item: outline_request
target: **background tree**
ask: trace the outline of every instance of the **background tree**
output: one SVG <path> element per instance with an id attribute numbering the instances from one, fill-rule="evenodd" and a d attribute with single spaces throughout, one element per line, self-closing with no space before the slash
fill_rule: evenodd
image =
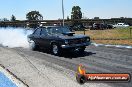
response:
<path id="1" fill-rule="evenodd" d="M 16 21 L 16 18 L 13 14 L 11 17 L 11 21 Z"/>
<path id="2" fill-rule="evenodd" d="M 3 18 L 2 21 L 10 21 L 6 18 Z"/>
<path id="3" fill-rule="evenodd" d="M 81 30 L 83 27 L 82 23 L 79 21 L 78 20 L 82 18 L 82 14 L 81 9 L 79 6 L 73 6 L 71 14 L 72 24 L 74 30 Z"/>
<path id="4" fill-rule="evenodd" d="M 12 22 L 16 21 L 16 17 L 13 15 L 12 14 L 10 21 Z M 13 27 L 17 27 L 17 24 L 14 23 L 10 26 Z"/>
<path id="5" fill-rule="evenodd" d="M 43 20 L 43 16 L 38 12 L 40 11 L 32 11 L 26 14 L 27 21 L 28 20 Z"/>
<path id="6" fill-rule="evenodd" d="M 68 15 L 67 18 L 68 21 L 70 19 Z"/>
<path id="7" fill-rule="evenodd" d="M 71 14 L 71 19 L 81 19 L 82 18 L 82 14 L 81 9 L 79 6 L 73 6 Z"/>
<path id="8" fill-rule="evenodd" d="M 2 18 L 0 19 L 1 23 L 2 21 L 5 22 L 10 21 L 6 18 Z M 0 26 L 1 27 L 6 27 L 8 26 L 4 23 L 3 22 Z"/>
<path id="9" fill-rule="evenodd" d="M 26 14 L 26 19 L 30 21 L 29 23 L 31 24 L 27 25 L 32 28 L 37 28 L 35 27 L 39 26 L 39 22 L 36 21 L 39 20 L 43 20 L 43 16 L 38 12 L 40 11 L 32 11 Z"/>

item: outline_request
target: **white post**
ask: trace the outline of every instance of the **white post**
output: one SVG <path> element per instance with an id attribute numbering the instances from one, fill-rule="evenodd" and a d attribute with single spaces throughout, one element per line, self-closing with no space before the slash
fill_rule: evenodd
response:
<path id="1" fill-rule="evenodd" d="M 64 25 L 64 5 L 63 0 L 62 1 L 62 8 L 63 20 L 63 27 Z"/>

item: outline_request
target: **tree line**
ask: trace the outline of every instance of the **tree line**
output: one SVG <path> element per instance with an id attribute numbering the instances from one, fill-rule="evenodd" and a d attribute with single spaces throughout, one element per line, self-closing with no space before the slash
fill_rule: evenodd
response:
<path id="1" fill-rule="evenodd" d="M 74 20 L 83 18 L 82 17 L 82 15 L 81 8 L 78 6 L 73 6 L 72 9 L 71 15 L 71 19 L 73 22 L 72 21 L 72 26 L 77 26 L 82 24 L 78 21 L 74 21 Z M 34 21 L 43 20 L 43 15 L 38 11 L 31 11 L 26 14 L 26 19 L 29 21 Z M 12 14 L 10 21 L 15 22 L 13 21 L 20 21 L 18 20 L 17 20 L 15 16 L 13 15 Z M 37 23 L 35 24 L 31 24 L 28 26 L 32 28 L 37 27 L 38 24 Z M 4 18 L 4 19 L 0 21 L 9 21 L 8 19 Z M 68 15 L 67 20 L 69 20 L 70 19 Z"/>

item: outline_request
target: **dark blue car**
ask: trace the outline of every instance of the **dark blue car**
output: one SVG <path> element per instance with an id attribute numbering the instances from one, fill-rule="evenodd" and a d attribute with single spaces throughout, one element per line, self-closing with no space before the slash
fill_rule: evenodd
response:
<path id="1" fill-rule="evenodd" d="M 54 55 L 59 55 L 63 52 L 61 51 L 68 50 L 78 50 L 80 52 L 84 52 L 85 48 L 86 48 L 86 46 L 90 45 L 90 37 L 88 36 L 75 34 L 73 31 L 72 33 L 68 27 L 54 26 L 48 26 L 46 27 L 40 27 L 36 29 L 33 33 L 34 34 L 32 34 L 28 36 L 28 41 L 30 45 L 30 48 L 33 50 L 42 49 L 40 48 L 45 49 L 47 49 L 51 51 Z"/>

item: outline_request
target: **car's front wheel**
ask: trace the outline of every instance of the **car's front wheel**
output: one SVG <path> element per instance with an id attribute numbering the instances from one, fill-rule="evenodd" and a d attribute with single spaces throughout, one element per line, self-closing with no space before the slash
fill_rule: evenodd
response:
<path id="1" fill-rule="evenodd" d="M 80 53 L 83 53 L 85 51 L 85 47 L 81 47 L 79 50 Z"/>
<path id="2" fill-rule="evenodd" d="M 57 44 L 53 43 L 52 46 L 51 50 L 53 54 L 58 56 L 59 55 L 61 54 L 61 50 L 59 46 Z"/>
<path id="3" fill-rule="evenodd" d="M 29 43 L 29 48 L 32 50 L 37 50 L 38 48 L 36 44 L 32 39 Z"/>

